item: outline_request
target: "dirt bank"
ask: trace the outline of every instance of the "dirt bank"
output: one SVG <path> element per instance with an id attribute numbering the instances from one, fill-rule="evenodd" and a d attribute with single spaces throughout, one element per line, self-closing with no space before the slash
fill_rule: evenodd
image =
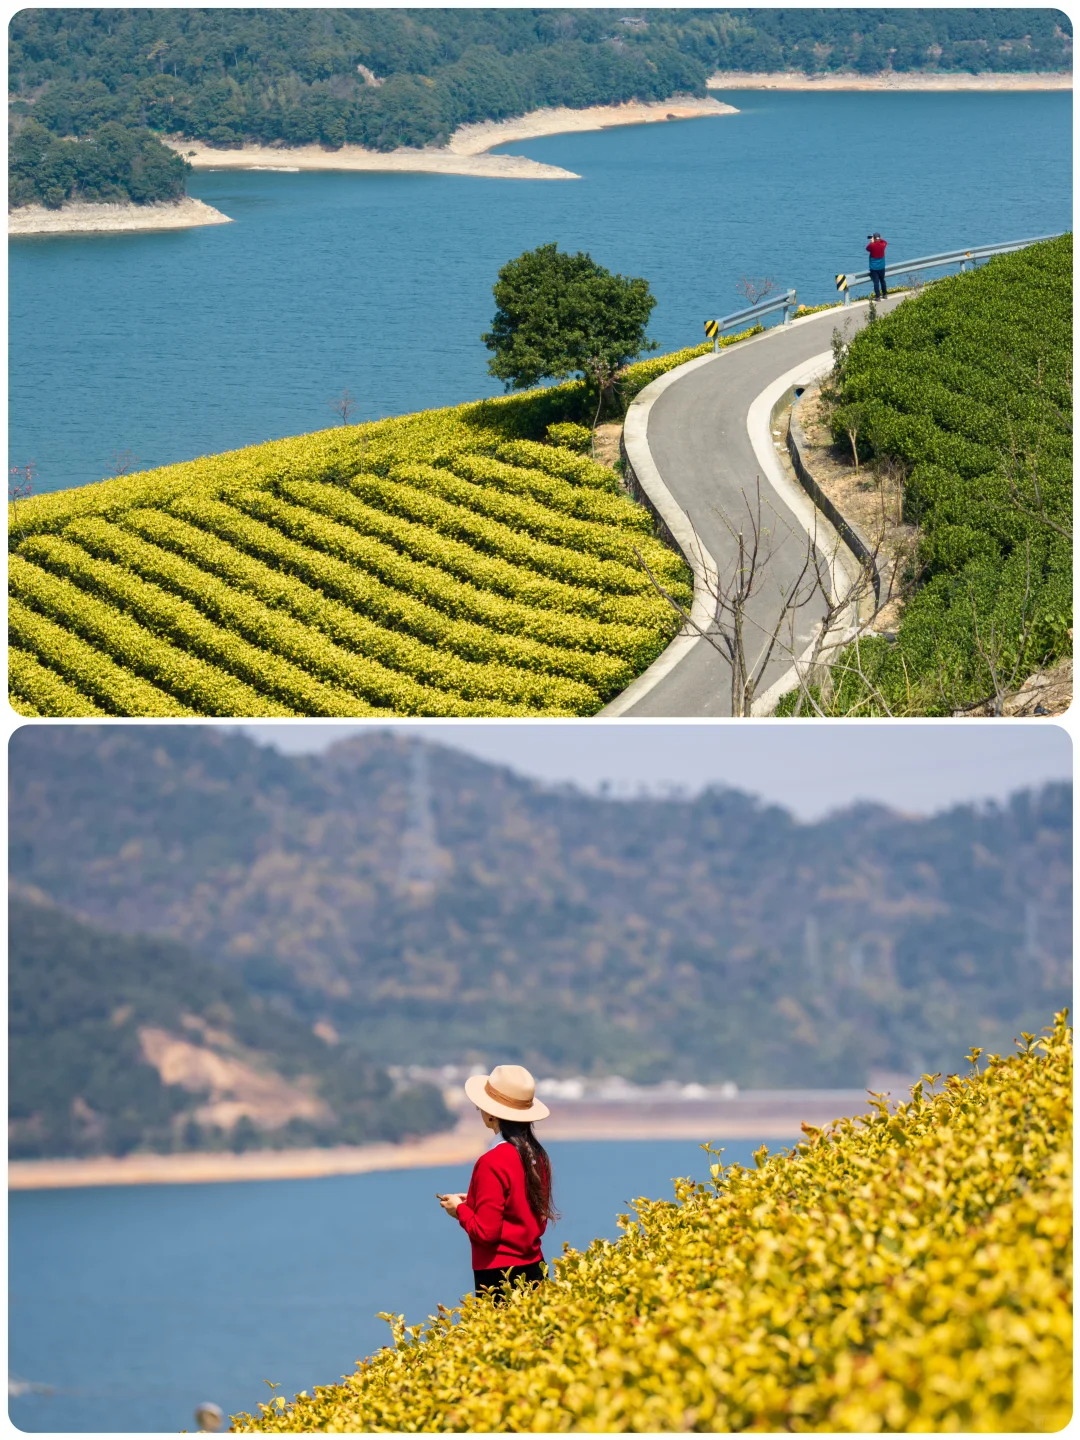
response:
<path id="1" fill-rule="evenodd" d="M 881 608 L 873 623 L 875 633 L 894 634 L 900 624 L 904 595 L 903 577 L 913 558 L 918 539 L 917 529 L 903 520 L 903 475 L 901 467 L 886 464 L 854 466 L 850 448 L 834 442 L 828 420 L 829 408 L 821 398 L 819 383 L 805 389 L 796 409 L 807 442 L 802 459 L 814 478 L 839 511 L 861 533 L 869 548 L 876 551 L 878 570 L 882 583 Z"/>

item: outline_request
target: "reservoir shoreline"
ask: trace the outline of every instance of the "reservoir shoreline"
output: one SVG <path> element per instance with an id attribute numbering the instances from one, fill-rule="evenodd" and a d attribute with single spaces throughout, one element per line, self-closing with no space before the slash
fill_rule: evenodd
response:
<path id="1" fill-rule="evenodd" d="M 493 147 L 558 134 L 734 114 L 736 108 L 709 97 L 702 99 L 680 97 L 668 101 L 598 106 L 578 110 L 565 107 L 544 108 L 513 119 L 480 122 L 458 127 L 446 146 L 375 151 L 351 144 L 332 151 L 317 144 L 293 147 L 247 145 L 237 149 L 221 149 L 171 136 L 165 140 L 196 169 L 223 170 L 336 171 L 430 173 L 481 178 L 565 180 L 582 178 L 572 171 L 520 156 L 488 154 Z"/>
<path id="2" fill-rule="evenodd" d="M 738 108 L 716 99 L 681 96 L 664 101 L 624 103 L 583 108 L 547 107 L 507 120 L 477 122 L 459 127 L 445 146 L 377 152 L 350 144 L 333 151 L 316 144 L 294 147 L 249 144 L 237 149 L 218 149 L 177 135 L 163 141 L 186 158 L 193 169 L 211 171 L 246 170 L 297 173 L 302 171 L 442 174 L 487 179 L 580 180 L 578 173 L 522 156 L 489 153 L 494 147 L 556 135 L 636 125 L 737 114 Z M 799 72 L 719 72 L 707 79 L 708 90 L 772 90 L 814 92 L 1020 92 L 1072 90 L 1072 74 L 1060 72 L 949 74 L 880 73 L 872 76 L 846 72 L 812 76 Z M 140 232 L 230 223 L 231 218 L 192 196 L 179 201 L 147 205 L 70 204 L 57 211 L 30 205 L 9 212 L 8 236 Z"/>
<path id="3" fill-rule="evenodd" d="M 215 1152 L 11 1161 L 8 1167 L 8 1190 L 33 1190 L 145 1184 L 197 1184 L 301 1178 L 471 1164 L 487 1147 L 491 1138 L 475 1112 L 464 1113 L 453 1130 L 399 1143 L 286 1150 Z M 563 1102 L 539 1130 L 543 1141 L 672 1140 L 716 1141 L 746 1139 L 789 1142 L 799 1135 L 802 1123 L 822 1127 L 845 1115 L 864 1113 L 869 1108 L 865 1090 L 744 1092 L 729 1100 L 644 1099 L 639 1101 Z"/>
<path id="4" fill-rule="evenodd" d="M 733 114 L 736 108 L 710 97 L 702 99 L 682 97 L 670 101 L 599 106 L 578 110 L 562 107 L 543 109 L 505 121 L 486 121 L 459 127 L 445 146 L 379 152 L 348 144 L 334 151 L 316 144 L 294 147 L 247 145 L 239 149 L 218 149 L 176 135 L 163 140 L 196 170 L 247 170 L 295 173 L 310 171 L 425 173 L 489 179 L 572 180 L 582 178 L 574 172 L 520 156 L 488 154 L 494 146 L 557 134 Z M 147 205 L 73 203 L 56 210 L 34 205 L 8 212 L 8 236 L 135 232 L 185 228 L 232 222 L 230 217 L 192 196 L 179 201 Z"/>
<path id="5" fill-rule="evenodd" d="M 773 89 L 790 91 L 931 92 L 1019 92 L 1072 90 L 1072 72 L 1019 72 L 937 73 L 881 72 L 869 75 L 847 72 L 810 75 L 800 72 L 732 72 L 716 72 L 706 81 L 709 90 Z"/>
<path id="6" fill-rule="evenodd" d="M 39 205 L 24 206 L 8 212 L 8 236 L 22 236 L 89 233 L 109 233 L 181 229 L 209 225 L 232 223 L 231 218 L 203 201 L 190 196 L 178 201 L 147 204 L 72 203 L 56 211 Z"/>

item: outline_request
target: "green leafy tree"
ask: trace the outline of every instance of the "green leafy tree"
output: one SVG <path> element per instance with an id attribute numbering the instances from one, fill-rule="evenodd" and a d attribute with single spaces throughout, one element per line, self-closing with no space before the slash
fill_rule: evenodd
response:
<path id="1" fill-rule="evenodd" d="M 493 353 L 488 372 L 505 382 L 508 390 L 524 389 L 546 379 L 560 380 L 579 373 L 589 378 L 600 393 L 601 402 L 612 393 L 619 369 L 655 343 L 646 339 L 645 328 L 656 301 L 646 280 L 613 274 L 598 264 L 586 253 L 567 254 L 551 243 L 525 253 L 503 266 L 493 291 L 497 307 L 491 332 L 481 337 Z"/>
<path id="2" fill-rule="evenodd" d="M 141 204 L 180 199 L 184 194 L 187 162 L 145 130 L 130 128 L 112 120 L 102 125 L 96 131 L 77 140 L 58 139 L 33 119 L 26 121 L 10 143 L 9 204 L 15 206 L 38 203 L 57 209 L 70 200 Z"/>

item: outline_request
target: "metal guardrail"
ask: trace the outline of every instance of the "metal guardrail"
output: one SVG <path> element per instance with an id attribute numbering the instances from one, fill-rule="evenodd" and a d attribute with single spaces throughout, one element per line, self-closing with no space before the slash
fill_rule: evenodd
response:
<path id="1" fill-rule="evenodd" d="M 1040 242 L 1059 237 L 1056 235 L 1048 235 L 1019 241 L 1002 243 L 918 258 L 914 260 L 889 264 L 884 269 L 885 278 L 959 263 L 962 272 L 967 270 L 969 264 L 974 267 L 979 260 L 1019 250 Z M 871 272 L 867 270 L 837 276 L 837 289 L 844 290 L 844 304 L 850 304 L 850 286 L 869 283 L 871 279 Z"/>
<path id="2" fill-rule="evenodd" d="M 714 350 L 718 348 L 718 337 L 720 332 L 759 318 L 777 310 L 783 310 L 783 324 L 789 324 L 796 308 L 796 290 L 792 287 L 776 298 L 771 298 L 717 320 L 705 322 L 706 335 L 714 340 Z"/>

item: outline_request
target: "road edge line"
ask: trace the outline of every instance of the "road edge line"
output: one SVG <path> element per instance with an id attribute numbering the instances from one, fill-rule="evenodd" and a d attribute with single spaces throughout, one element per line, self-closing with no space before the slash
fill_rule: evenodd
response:
<path id="1" fill-rule="evenodd" d="M 708 628 L 714 617 L 711 588 L 715 583 L 717 569 L 715 560 L 702 545 L 685 511 L 679 506 L 660 475 L 648 444 L 647 432 L 650 410 L 666 389 L 694 369 L 722 358 L 724 351 L 692 359 L 662 375 L 645 387 L 628 407 L 623 426 L 622 443 L 635 484 L 639 486 L 693 573 L 693 599 L 689 619 L 655 661 L 600 711 L 596 718 L 620 717 L 641 700 L 682 661 L 703 638 L 700 631 Z"/>

